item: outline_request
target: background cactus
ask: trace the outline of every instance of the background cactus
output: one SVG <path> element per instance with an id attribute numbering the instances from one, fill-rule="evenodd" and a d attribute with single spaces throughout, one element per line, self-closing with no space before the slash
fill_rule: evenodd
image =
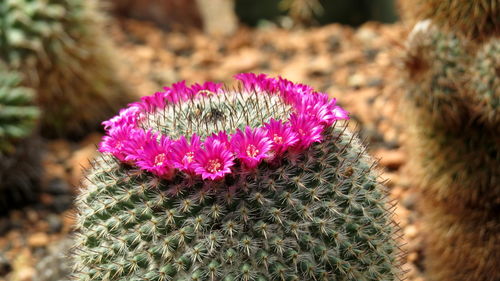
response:
<path id="1" fill-rule="evenodd" d="M 127 91 L 117 79 L 114 61 L 109 44 L 102 32 L 102 15 L 98 12 L 97 1 L 93 0 L 6 0 L 0 2 L 0 54 L 12 68 L 20 70 L 25 76 L 25 84 L 36 89 L 38 102 L 42 109 L 42 133 L 47 136 L 79 136 L 88 130 L 97 128 L 100 122 L 115 113 L 122 104 L 127 101 Z"/>
<path id="2" fill-rule="evenodd" d="M 500 125 L 498 117 L 498 106 L 500 102 L 500 93 L 498 85 L 499 54 L 498 33 L 498 19 L 491 21 L 490 12 L 498 8 L 493 1 L 441 1 L 449 6 L 445 13 L 442 7 L 435 9 L 432 19 L 419 22 L 409 36 L 406 60 L 407 75 L 405 84 L 408 88 L 406 99 L 408 118 L 412 121 L 410 141 L 414 148 L 412 157 L 418 167 L 413 169 L 415 177 L 420 180 L 419 185 L 424 197 L 423 211 L 427 234 L 427 270 L 430 280 L 486 280 L 491 281 L 500 279 L 498 251 L 500 243 L 500 220 L 497 213 L 500 208 L 500 191 L 498 179 L 500 172 Z M 483 3 L 485 21 L 478 22 L 479 26 L 466 24 L 471 18 L 450 17 L 448 23 L 442 23 L 448 16 L 460 14 L 479 2 Z M 432 7 L 437 1 L 421 1 Z M 456 32 L 451 32 L 445 27 L 454 27 L 458 27 Z M 479 12 L 479 6 L 472 11 Z"/>
<path id="3" fill-rule="evenodd" d="M 414 30 L 408 42 L 408 51 L 406 61 L 409 85 L 407 95 L 410 117 L 414 122 L 413 132 L 416 136 L 412 138 L 417 149 L 415 155 L 424 168 L 419 176 L 422 185 L 435 199 L 448 202 L 454 206 L 466 206 L 476 208 L 492 208 L 500 204 L 500 189 L 494 187 L 497 180 L 499 159 L 498 124 L 494 120 L 500 98 L 498 88 L 489 88 L 497 79 L 495 72 L 499 65 L 494 65 L 495 59 L 482 60 L 484 47 L 495 50 L 487 44 L 479 49 L 478 56 L 472 51 L 474 47 L 471 42 L 464 41 L 451 34 L 440 31 L 428 21 L 419 24 Z M 491 116 L 486 118 L 481 116 Z"/>
<path id="4" fill-rule="evenodd" d="M 110 135 L 101 146 L 101 151 L 107 151 L 95 160 L 77 202 L 79 232 L 75 249 L 75 280 L 364 280 L 394 280 L 398 278 L 394 233 L 383 187 L 378 183 L 373 161 L 368 156 L 356 136 L 348 132 L 345 126 L 332 121 L 333 125 L 323 129 L 322 142 L 296 150 L 297 146 L 291 146 L 281 157 L 263 161 L 248 170 L 245 158 L 236 159 L 231 172 L 216 179 L 201 179 L 198 174 L 191 174 L 189 168 L 159 177 L 156 169 L 150 169 L 151 173 L 131 166 L 131 158 L 112 150 L 110 147 L 125 149 L 127 138 L 121 138 L 121 131 L 114 132 L 108 127 Z M 195 133 L 205 139 L 205 149 L 184 156 L 198 159 L 208 151 L 208 139 L 219 137 L 209 135 L 220 130 L 235 133 L 237 128 L 269 122 L 271 118 L 284 120 L 295 109 L 270 93 L 277 82 L 280 94 L 312 90 L 285 81 L 259 77 L 263 79 L 257 85 L 244 81 L 246 87 L 235 91 L 222 90 L 216 86 L 183 88 L 201 97 L 177 104 L 170 88 L 166 93 L 145 98 L 145 111 L 131 107 L 105 125 L 121 124 L 131 118 L 141 120 L 139 127 L 168 135 L 174 138 Z M 286 135 L 275 133 L 273 141 L 274 157 L 282 152 L 276 148 Z M 155 168 L 164 163 L 165 157 L 159 158 L 162 154 L 154 154 Z M 155 109 L 163 99 L 175 100 L 163 109 Z M 213 145 L 224 147 L 223 137 Z M 173 87 L 178 94 L 183 84 Z M 231 137 L 231 146 L 236 137 L 237 133 Z M 301 142 L 311 135 L 302 136 Z M 149 151 L 146 144 L 142 152 Z"/>
<path id="5" fill-rule="evenodd" d="M 407 1 L 401 0 L 401 5 L 410 18 L 420 20 L 431 19 L 441 30 L 449 32 L 456 32 L 456 35 L 476 40 L 481 40 L 500 35 L 500 21 L 499 16 L 500 10 L 500 6 L 496 0 L 425 0 Z"/>
<path id="6" fill-rule="evenodd" d="M 39 167 L 38 139 L 32 135 L 38 118 L 38 110 L 33 104 L 33 92 L 29 89 L 18 86 L 21 80 L 19 74 L 14 72 L 8 72 L 1 63 L 0 66 L 0 213 L 2 213 L 10 206 L 34 199 L 35 195 L 34 192 L 40 168 Z"/>

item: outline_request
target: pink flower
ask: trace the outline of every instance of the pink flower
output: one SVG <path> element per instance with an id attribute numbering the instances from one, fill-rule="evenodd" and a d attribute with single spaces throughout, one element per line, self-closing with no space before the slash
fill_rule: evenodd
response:
<path id="1" fill-rule="evenodd" d="M 126 108 L 120 110 L 119 115 L 115 116 L 109 120 L 102 122 L 106 131 L 108 131 L 114 128 L 128 126 L 135 127 L 137 123 L 140 119 L 144 117 L 143 113 L 138 103 L 132 103 Z"/>
<path id="2" fill-rule="evenodd" d="M 272 143 L 270 139 L 267 137 L 267 133 L 264 129 L 260 128 L 253 129 L 247 126 L 244 132 L 238 129 L 238 131 L 232 136 L 231 141 L 231 146 L 235 152 L 237 156 L 247 168 L 255 168 L 259 164 L 261 160 L 267 157 L 267 152 L 270 151 Z"/>
<path id="3" fill-rule="evenodd" d="M 99 145 L 98 150 L 102 153 L 107 153 L 111 154 L 121 161 L 127 161 L 126 158 L 127 154 L 126 148 L 129 144 L 130 140 L 130 135 L 138 131 L 138 130 L 129 125 L 130 126 L 121 126 L 110 128 L 107 136 L 104 136 L 102 141 Z"/>
<path id="4" fill-rule="evenodd" d="M 239 73 L 233 77 L 242 82 L 245 89 L 249 91 L 256 91 L 254 90 L 264 91 L 269 93 L 273 93 L 277 90 L 276 85 L 277 87 L 277 80 L 273 78 L 268 78 L 266 74 L 262 74 L 246 73 Z"/>
<path id="5" fill-rule="evenodd" d="M 200 95 L 205 96 L 206 96 L 208 92 L 213 93 L 219 93 L 222 87 L 222 83 L 204 82 L 206 83 L 200 85 L 196 83 L 191 86 L 190 88 L 194 95 L 202 94 Z"/>
<path id="6" fill-rule="evenodd" d="M 295 107 L 296 111 L 300 114 L 306 114 L 315 118 L 323 125 L 332 125 L 336 119 L 333 113 L 333 109 L 335 105 L 335 99 L 329 99 L 327 95 L 319 93 L 313 93 L 315 94 L 303 95 L 301 99 L 296 101 Z"/>
<path id="7" fill-rule="evenodd" d="M 194 167 L 195 161 L 194 156 L 196 152 L 200 149 L 201 145 L 200 138 L 194 133 L 189 142 L 187 140 L 183 135 L 178 141 L 172 143 L 172 160 L 174 167 L 191 174 L 195 172 L 195 165 Z"/>
<path id="8" fill-rule="evenodd" d="M 298 136 L 291 128 L 289 123 L 283 123 L 281 120 L 277 121 L 272 118 L 269 122 L 264 125 L 267 131 L 267 135 L 272 143 L 272 149 L 276 156 L 283 154 L 288 148 L 288 147 L 292 146 L 299 141 Z"/>
<path id="9" fill-rule="evenodd" d="M 320 142 L 322 139 L 322 134 L 324 126 L 320 122 L 320 121 L 312 116 L 305 114 L 292 114 L 290 117 L 290 122 L 292 130 L 297 133 L 299 141 L 298 140 L 297 146 L 302 149 L 309 147 L 312 143 L 316 142 Z"/>
<path id="10" fill-rule="evenodd" d="M 136 139 L 135 152 L 131 158 L 134 159 L 137 166 L 142 169 L 163 177 L 171 175 L 173 166 L 171 158 L 171 140 L 167 137 L 162 135 L 158 141 L 158 134 L 152 134 L 151 132 L 147 132 L 143 137 Z"/>
<path id="11" fill-rule="evenodd" d="M 204 148 L 198 150 L 195 154 L 195 163 L 193 164 L 196 174 L 201 175 L 203 179 L 209 178 L 213 180 L 221 178 L 227 174 L 232 172 L 230 168 L 234 165 L 234 156 L 231 151 L 227 149 L 222 143 L 213 139 L 207 139 L 204 143 Z"/>
<path id="12" fill-rule="evenodd" d="M 220 132 L 216 134 L 214 133 L 210 136 L 206 138 L 205 142 L 215 142 L 219 143 L 225 147 L 225 149 L 230 149 L 230 144 L 228 136 L 226 132 L 224 131 L 220 131 Z"/>
<path id="13" fill-rule="evenodd" d="M 334 106 L 334 108 L 332 110 L 333 115 L 336 120 L 346 120 L 350 119 L 349 117 L 349 113 L 345 110 L 339 106 Z"/>
<path id="14" fill-rule="evenodd" d="M 137 103 L 140 108 L 144 110 L 142 111 L 149 112 L 154 112 L 157 108 L 164 109 L 167 104 L 166 93 L 164 92 L 157 92 L 151 96 L 147 96 L 141 97 L 141 102 Z"/>
<path id="15" fill-rule="evenodd" d="M 193 93 L 191 89 L 187 87 L 185 81 L 182 81 L 175 83 L 170 87 L 164 87 L 164 93 L 163 91 L 166 101 L 167 99 L 168 104 L 176 104 L 180 102 L 184 101 L 192 97 L 193 97 Z"/>
<path id="16" fill-rule="evenodd" d="M 295 105 L 298 101 L 302 100 L 303 96 L 311 94 L 314 91 L 312 87 L 302 84 L 297 84 L 290 81 L 281 77 L 279 77 L 277 81 L 277 88 L 280 94 L 280 95 L 284 102 L 291 105 Z"/>

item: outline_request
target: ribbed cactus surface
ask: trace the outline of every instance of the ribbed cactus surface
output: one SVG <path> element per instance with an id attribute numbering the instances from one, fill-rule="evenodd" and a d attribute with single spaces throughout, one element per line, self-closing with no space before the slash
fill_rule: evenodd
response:
<path id="1" fill-rule="evenodd" d="M 0 63 L 0 213 L 4 212 L 8 207 L 33 198 L 39 169 L 37 139 L 33 134 L 38 117 L 38 111 L 37 107 L 33 105 L 33 93 L 30 89 L 19 86 L 22 77 L 17 73 L 8 71 Z"/>
<path id="2" fill-rule="evenodd" d="M 143 110 L 126 110 L 119 116 L 107 122 L 108 136 L 101 146 L 102 155 L 95 160 L 77 202 L 79 232 L 75 249 L 75 280 L 396 280 L 398 276 L 394 233 L 383 187 L 379 184 L 373 161 L 369 158 L 359 140 L 338 121 L 332 120 L 328 125 L 311 128 L 294 120 L 298 105 L 284 102 L 285 95 L 320 95 L 304 85 L 293 84 L 283 79 L 274 79 L 249 74 L 240 76 L 246 87 L 226 91 L 216 85 L 186 88 L 178 84 L 161 94 L 146 98 L 142 101 Z M 126 150 L 128 138 L 122 138 L 123 131 L 113 131 L 129 121 L 148 132 L 159 132 L 183 143 L 183 135 L 199 136 L 200 146 L 177 157 L 177 143 L 171 144 L 174 155 L 154 154 L 150 157 L 157 165 L 148 165 L 150 173 L 141 167 L 144 161 L 130 156 L 135 152 Z M 308 108 L 311 114 L 322 112 L 343 120 L 345 116 L 340 107 L 314 108 Z M 181 159 L 186 166 L 180 166 L 167 173 L 157 169 L 167 160 Z M 267 124 L 266 136 L 241 131 L 247 126 L 257 126 Z M 177 103 L 179 92 L 189 92 L 195 95 Z M 218 165 L 221 158 L 209 158 L 219 154 L 225 157 L 222 167 Z M 282 120 L 286 130 L 279 130 L 276 119 Z M 246 133 L 260 140 L 240 139 Z M 226 165 L 229 171 L 214 178 L 214 173 L 221 173 Z M 198 138 L 192 137 L 187 142 L 194 146 Z M 315 136 L 319 137 L 307 145 L 304 141 Z M 239 147 L 245 142 L 245 151 L 230 148 Z M 165 140 L 155 135 L 154 143 Z M 141 148 L 146 154 L 150 143 Z M 169 100 L 168 104 L 161 107 L 163 99 Z M 295 135 L 298 139 L 285 145 Z M 188 166 L 195 163 L 194 170 Z"/>
<path id="3" fill-rule="evenodd" d="M 127 99 L 127 93 L 117 80 L 115 65 L 108 40 L 104 37 L 103 30 L 102 16 L 98 9 L 97 1 L 93 0 L 5 0 L 0 2 L 0 53 L 2 58 L 13 68 L 22 72 L 25 76 L 24 84 L 34 88 L 37 93 L 37 100 L 43 111 L 42 118 L 43 134 L 50 136 L 78 136 L 90 129 L 97 128 L 100 121 L 112 115 Z"/>

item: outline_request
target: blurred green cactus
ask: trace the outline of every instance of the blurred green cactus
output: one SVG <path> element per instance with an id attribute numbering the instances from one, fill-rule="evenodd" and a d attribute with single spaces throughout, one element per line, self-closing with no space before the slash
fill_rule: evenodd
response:
<path id="1" fill-rule="evenodd" d="M 498 40 L 492 40 L 486 44 L 479 46 L 448 33 L 440 31 L 428 21 L 419 23 L 410 36 L 406 61 L 409 85 L 406 97 L 409 105 L 414 126 L 414 132 L 418 137 L 412 138 L 420 149 L 417 154 L 426 171 L 421 175 L 427 190 L 434 189 L 433 194 L 439 200 L 476 208 L 492 208 L 500 204 L 500 189 L 494 188 L 496 179 L 499 158 L 498 125 L 498 106 L 500 99 L 500 92 L 494 86 L 498 79 L 496 72 L 499 66 L 494 52 L 498 49 Z"/>
<path id="2" fill-rule="evenodd" d="M 47 136 L 80 136 L 88 130 L 98 128 L 100 122 L 115 113 L 120 106 L 127 101 L 127 92 L 117 80 L 116 69 L 108 40 L 103 35 L 102 16 L 98 9 L 96 0 L 5 0 L 0 2 L 0 54 L 11 68 L 21 71 L 25 77 L 25 84 L 35 89 L 37 93 L 37 100 L 42 110 L 42 133 Z"/>
<path id="3" fill-rule="evenodd" d="M 500 208 L 500 187 L 498 179 L 500 172 L 500 120 L 498 116 L 500 100 L 498 77 L 500 66 L 499 40 L 492 32 L 498 28 L 498 20 L 492 29 L 489 13 L 482 16 L 487 20 L 482 26 L 466 25 L 471 18 L 450 18 L 446 25 L 442 22 L 448 14 L 461 14 L 469 5 L 492 1 L 441 1 L 445 3 L 456 3 L 457 11 L 435 11 L 437 19 L 433 16 L 429 19 L 417 23 L 409 37 L 406 56 L 407 86 L 406 102 L 411 134 L 409 140 L 414 146 L 412 158 L 417 166 L 413 171 L 424 197 L 425 202 L 423 211 L 427 237 L 426 270 L 431 280 L 471 280 L 492 281 L 500 279 L 500 260 L 498 256 L 500 241 L 500 221 L 497 213 Z M 454 23 L 457 28 L 454 33 L 444 26 L 453 27 Z M 485 13 L 498 6 L 485 6 Z M 426 1 L 431 6 L 438 1 Z M 463 23 L 455 22 L 462 19 Z"/>
<path id="4" fill-rule="evenodd" d="M 492 38 L 481 46 L 471 64 L 470 71 L 471 74 L 469 87 L 473 90 L 474 105 L 478 107 L 477 111 L 485 123 L 489 123 L 492 126 L 498 126 L 500 123 L 500 38 Z"/>
<path id="5" fill-rule="evenodd" d="M 5 69 L 4 65 L 0 64 L 0 213 L 4 212 L 8 207 L 34 199 L 37 180 L 40 168 L 38 158 L 39 154 L 37 144 L 39 139 L 33 135 L 39 114 L 38 108 L 33 105 L 33 91 L 27 88 L 20 87 L 21 77 L 18 73 L 10 72 Z"/>

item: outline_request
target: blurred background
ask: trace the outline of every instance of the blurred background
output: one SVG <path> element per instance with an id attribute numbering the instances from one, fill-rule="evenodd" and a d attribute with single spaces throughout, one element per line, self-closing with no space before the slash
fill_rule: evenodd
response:
<path id="1" fill-rule="evenodd" d="M 69 22 L 100 26 L 91 31 L 71 27 L 65 36 L 79 44 L 80 36 L 95 35 L 80 45 L 78 58 L 70 63 L 62 62 L 62 56 L 50 56 L 67 45 L 57 45 L 58 36 L 45 37 L 42 24 L 25 33 L 9 32 L 7 25 L 0 25 L 2 60 L 21 74 L 19 86 L 35 89 L 69 89 L 78 97 L 68 98 L 62 94 L 40 93 L 37 103 L 41 108 L 37 137 L 26 133 L 29 139 L 36 139 L 39 165 L 37 178 L 27 185 L 37 185 L 27 191 L 31 196 L 6 194 L 0 216 L 0 280 L 19 281 L 44 280 L 63 280 L 69 270 L 59 258 L 46 258 L 69 250 L 75 219 L 74 200 L 83 176 L 83 169 L 89 168 L 89 160 L 97 154 L 96 147 L 102 136 L 100 122 L 114 115 L 126 103 L 154 93 L 163 87 L 182 80 L 192 83 L 211 81 L 231 83 L 233 74 L 244 72 L 266 73 L 313 86 L 316 90 L 329 93 L 351 114 L 350 126 L 359 133 L 372 155 L 377 158 L 396 208 L 395 219 L 402 229 L 404 258 L 407 281 L 427 281 L 426 273 L 421 211 L 417 206 L 421 196 L 409 160 L 407 123 L 402 116 L 401 98 L 405 95 L 405 81 L 402 72 L 407 63 L 405 42 L 415 22 L 395 0 L 100 0 L 72 6 L 61 1 L 22 0 L 2 0 L 4 23 L 23 5 L 30 5 L 35 2 L 56 3 L 57 7 L 30 19 L 35 22 L 40 18 L 51 24 L 60 20 L 63 30 Z M 79 73 L 99 73 L 91 68 L 106 61 L 113 66 L 102 85 L 86 87 L 96 79 Z M 112 98 L 91 98 L 80 100 L 78 96 L 88 92 L 90 96 L 107 87 Z M 75 104 L 63 117 L 50 115 L 68 104 Z M 64 67 L 63 75 L 43 75 L 58 66 Z M 94 109 L 92 102 L 117 106 Z M 97 49 L 100 57 L 93 58 L 84 52 Z M 78 115 L 78 121 L 55 125 L 57 120 L 64 122 Z M 27 49 L 27 42 L 38 36 L 42 38 Z M 19 20 L 12 28 L 17 32 L 25 21 Z M 98 120 L 89 121 L 86 114 L 95 116 L 98 111 Z M 23 52 L 12 52 L 18 42 Z M 66 9 L 57 17 L 59 6 Z M 30 59 L 25 59 L 27 50 L 32 53 Z M 71 9 L 78 9 L 79 14 L 72 14 Z M 86 19 L 86 9 L 93 9 Z M 68 83 L 59 82 L 68 78 Z"/>

